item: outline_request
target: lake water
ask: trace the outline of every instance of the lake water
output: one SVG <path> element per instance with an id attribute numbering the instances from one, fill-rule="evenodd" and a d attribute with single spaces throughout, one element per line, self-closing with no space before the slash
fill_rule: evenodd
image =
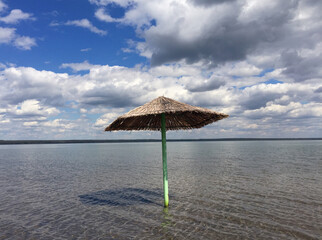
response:
<path id="1" fill-rule="evenodd" d="M 322 233 L 322 141 L 221 141 L 217 142 L 168 142 L 168 166 L 170 205 L 168 209 L 163 209 L 161 143 L 116 143 L 82 144 L 14 145 L 0 145 L 0 239 L 169 239 L 321 239 Z"/>

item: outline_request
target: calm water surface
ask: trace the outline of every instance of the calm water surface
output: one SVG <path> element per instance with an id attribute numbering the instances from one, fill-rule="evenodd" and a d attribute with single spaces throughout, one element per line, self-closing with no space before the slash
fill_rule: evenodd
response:
<path id="1" fill-rule="evenodd" d="M 0 239 L 239 239 L 322 239 L 322 141 L 250 141 L 244 142 L 168 142 L 168 166 L 170 201 L 170 206 L 168 210 L 163 209 L 161 143 L 124 143 L 32 145 L 22 145 L 0 146 Z"/>

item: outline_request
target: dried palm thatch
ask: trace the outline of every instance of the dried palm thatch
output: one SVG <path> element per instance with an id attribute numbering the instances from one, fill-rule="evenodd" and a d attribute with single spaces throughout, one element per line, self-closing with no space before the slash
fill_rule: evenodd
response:
<path id="1" fill-rule="evenodd" d="M 161 130 L 161 114 L 165 112 L 166 124 L 166 130 L 172 130 L 187 129 L 200 128 L 206 125 L 228 117 L 228 115 L 210 110 L 205 108 L 197 107 L 182 103 L 166 97 L 158 97 L 150 102 L 138 107 L 119 117 L 113 122 L 105 128 L 105 131 L 130 130 Z"/>

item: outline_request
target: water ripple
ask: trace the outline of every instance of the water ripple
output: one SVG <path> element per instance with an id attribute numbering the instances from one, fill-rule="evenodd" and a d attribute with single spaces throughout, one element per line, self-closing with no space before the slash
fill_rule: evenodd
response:
<path id="1" fill-rule="evenodd" d="M 31 239 L 185 239 L 321 239 L 322 232 L 322 141 L 266 142 L 204 142 L 176 143 L 172 142 L 168 144 L 168 165 L 170 204 L 168 209 L 163 208 L 161 148 L 160 143 L 106 144 L 33 145 L 23 146 L 0 146 L 0 240 Z"/>

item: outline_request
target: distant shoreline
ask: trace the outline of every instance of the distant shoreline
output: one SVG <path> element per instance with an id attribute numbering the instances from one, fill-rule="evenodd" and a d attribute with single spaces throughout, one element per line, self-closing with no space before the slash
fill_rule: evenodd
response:
<path id="1" fill-rule="evenodd" d="M 162 139 L 133 139 L 99 140 L 93 140 L 89 139 L 87 140 L 0 140 L 0 145 L 26 144 L 61 144 L 84 143 L 120 143 L 151 142 L 160 142 Z M 287 141 L 310 140 L 322 140 L 322 138 L 219 138 L 217 139 L 167 139 L 167 142 L 201 142 L 222 141 Z"/>

